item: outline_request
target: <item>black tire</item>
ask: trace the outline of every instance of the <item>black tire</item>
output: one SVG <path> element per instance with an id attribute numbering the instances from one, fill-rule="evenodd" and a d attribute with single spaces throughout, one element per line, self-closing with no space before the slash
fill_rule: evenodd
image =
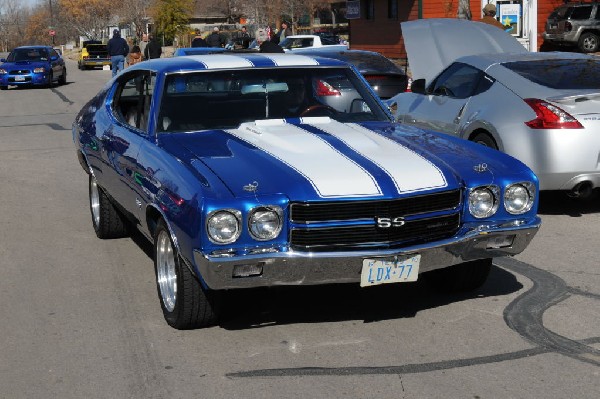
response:
<path id="1" fill-rule="evenodd" d="M 206 327 L 216 324 L 220 299 L 220 292 L 216 291 L 205 290 L 196 277 L 189 269 L 178 253 L 165 222 L 161 220 L 157 226 L 154 241 L 154 260 L 158 295 L 165 320 L 171 327 L 182 330 Z"/>
<path id="2" fill-rule="evenodd" d="M 479 144 L 498 150 L 498 146 L 495 141 L 489 134 L 485 133 L 478 133 L 470 139 L 472 141 Z"/>
<path id="3" fill-rule="evenodd" d="M 48 80 L 46 86 L 49 88 L 51 88 L 53 84 L 53 74 L 54 73 L 50 72 L 48 78 Z"/>
<path id="4" fill-rule="evenodd" d="M 8 86 L 0 86 L 0 90 L 7 90 L 8 88 Z"/>
<path id="5" fill-rule="evenodd" d="M 67 82 L 67 70 L 65 66 L 63 69 L 63 73 L 60 77 L 58 81 L 59 85 L 65 85 Z"/>
<path id="6" fill-rule="evenodd" d="M 428 284 L 438 291 L 446 293 L 472 291 L 482 286 L 488 278 L 492 264 L 492 259 L 481 259 L 460 264 L 449 267 L 428 272 L 423 275 Z"/>
<path id="7" fill-rule="evenodd" d="M 103 190 L 97 183 L 94 177 L 90 173 L 89 180 L 89 198 L 91 215 L 94 229 L 98 238 L 103 239 L 121 238 L 127 236 L 127 227 L 123 217 L 111 202 L 109 198 Z"/>
<path id="8" fill-rule="evenodd" d="M 581 35 L 578 43 L 578 47 L 581 52 L 586 53 L 594 53 L 599 51 L 600 39 L 598 35 L 594 33 L 588 32 Z"/>

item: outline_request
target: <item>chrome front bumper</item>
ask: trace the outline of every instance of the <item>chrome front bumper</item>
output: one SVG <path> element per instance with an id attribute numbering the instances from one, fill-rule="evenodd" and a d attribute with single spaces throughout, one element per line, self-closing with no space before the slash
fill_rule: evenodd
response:
<path id="1" fill-rule="evenodd" d="M 502 225 L 484 225 L 472 226 L 467 230 L 463 229 L 460 234 L 450 239 L 398 249 L 337 252 L 275 252 L 242 256 L 222 257 L 208 256 L 199 251 L 194 251 L 194 261 L 202 281 L 211 289 L 227 289 L 285 285 L 311 285 L 335 283 L 353 283 L 360 282 L 363 259 L 383 258 L 387 259 L 412 254 L 421 254 L 420 273 L 442 268 L 472 260 L 519 254 L 526 248 L 539 229 L 541 222 L 539 216 L 532 220 L 513 222 Z M 243 265 L 254 265 L 262 267 L 262 274 L 249 277 L 233 277 L 234 267 Z M 508 236 L 513 236 L 511 245 L 499 248 L 494 244 L 497 240 Z"/>

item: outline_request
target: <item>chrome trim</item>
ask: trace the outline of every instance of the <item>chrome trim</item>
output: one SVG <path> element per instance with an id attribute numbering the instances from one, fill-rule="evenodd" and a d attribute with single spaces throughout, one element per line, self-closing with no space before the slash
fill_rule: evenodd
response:
<path id="1" fill-rule="evenodd" d="M 498 209 L 502 198 L 500 195 L 500 187 L 496 185 L 486 185 L 482 186 L 479 186 L 468 189 L 467 200 L 467 207 L 469 211 L 470 215 L 478 219 L 482 219 L 487 218 L 492 216 L 496 213 Z M 486 189 L 490 191 L 493 197 L 494 203 L 489 213 L 484 216 L 478 216 L 474 214 L 471 210 L 470 201 L 470 197 L 473 192 L 482 189 Z"/>
<path id="2" fill-rule="evenodd" d="M 242 212 L 236 209 L 227 208 L 225 209 L 219 209 L 212 211 L 207 215 L 205 225 L 205 229 L 208 239 L 213 243 L 219 245 L 223 245 L 230 244 L 234 242 L 238 239 L 241 234 L 243 225 L 242 220 Z M 222 212 L 231 213 L 236 218 L 237 222 L 237 233 L 230 239 L 226 241 L 219 241 L 214 239 L 211 235 L 209 231 L 209 223 L 212 217 L 216 214 Z"/>
<path id="3" fill-rule="evenodd" d="M 503 204 L 505 209 L 509 214 L 516 215 L 524 214 L 530 210 L 535 202 L 536 194 L 536 188 L 534 183 L 530 182 L 520 182 L 507 185 L 504 191 L 503 200 Z M 528 202 L 526 206 L 522 211 L 516 212 L 510 211 L 507 206 L 505 197 L 507 192 L 510 188 L 518 185 L 523 186 L 526 190 L 528 194 Z"/>
<path id="4" fill-rule="evenodd" d="M 260 205 L 251 209 L 248 214 L 247 224 L 247 228 L 249 233 L 252 238 L 258 241 L 267 241 L 272 240 L 278 237 L 282 230 L 284 221 L 283 210 L 280 206 L 276 205 Z M 273 236 L 268 238 L 261 238 L 254 235 L 251 225 L 251 220 L 254 214 L 263 209 L 271 211 L 275 213 L 279 219 L 279 224 L 277 229 Z"/>
<path id="5" fill-rule="evenodd" d="M 193 256 L 196 267 L 207 286 L 212 289 L 225 289 L 283 285 L 310 285 L 334 283 L 359 283 L 363 258 L 387 258 L 417 253 L 421 255 L 420 273 L 451 266 L 471 260 L 503 256 L 514 255 L 523 251 L 537 232 L 541 224 L 541 219 L 537 216 L 530 219 L 521 219 L 519 223 L 503 221 L 484 225 L 472 223 L 462 229 L 460 233 L 451 238 L 432 243 L 423 244 L 399 249 L 350 251 L 344 252 L 297 252 L 284 248 L 279 248 L 280 252 L 267 254 L 239 255 L 227 258 L 218 258 L 207 255 L 198 250 L 194 250 Z M 254 277 L 242 278 L 233 278 L 233 270 L 236 265 L 253 264 L 263 263 L 263 275 Z M 514 240 L 511 246 L 503 248 L 486 248 L 489 239 L 514 234 Z"/>

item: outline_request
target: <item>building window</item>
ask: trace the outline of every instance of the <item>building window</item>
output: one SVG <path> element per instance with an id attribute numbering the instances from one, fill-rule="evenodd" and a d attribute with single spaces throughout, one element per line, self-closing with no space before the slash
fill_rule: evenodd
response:
<path id="1" fill-rule="evenodd" d="M 370 20 L 374 19 L 374 13 L 375 13 L 374 9 L 374 5 L 375 1 L 373 0 L 365 0 L 361 2 L 362 6 L 362 15 L 364 15 L 364 19 Z"/>
<path id="2" fill-rule="evenodd" d="M 398 19 L 398 0 L 388 0 L 388 18 L 391 19 Z"/>

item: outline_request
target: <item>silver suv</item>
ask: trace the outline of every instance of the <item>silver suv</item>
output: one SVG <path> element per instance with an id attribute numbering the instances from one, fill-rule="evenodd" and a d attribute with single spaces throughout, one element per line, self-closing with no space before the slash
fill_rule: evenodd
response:
<path id="1" fill-rule="evenodd" d="M 544 40 L 544 44 L 577 46 L 579 50 L 585 53 L 598 52 L 600 41 L 600 10 L 599 3 L 595 2 L 591 3 L 581 3 L 567 3 L 556 8 L 548 17 L 543 35 Z"/>

